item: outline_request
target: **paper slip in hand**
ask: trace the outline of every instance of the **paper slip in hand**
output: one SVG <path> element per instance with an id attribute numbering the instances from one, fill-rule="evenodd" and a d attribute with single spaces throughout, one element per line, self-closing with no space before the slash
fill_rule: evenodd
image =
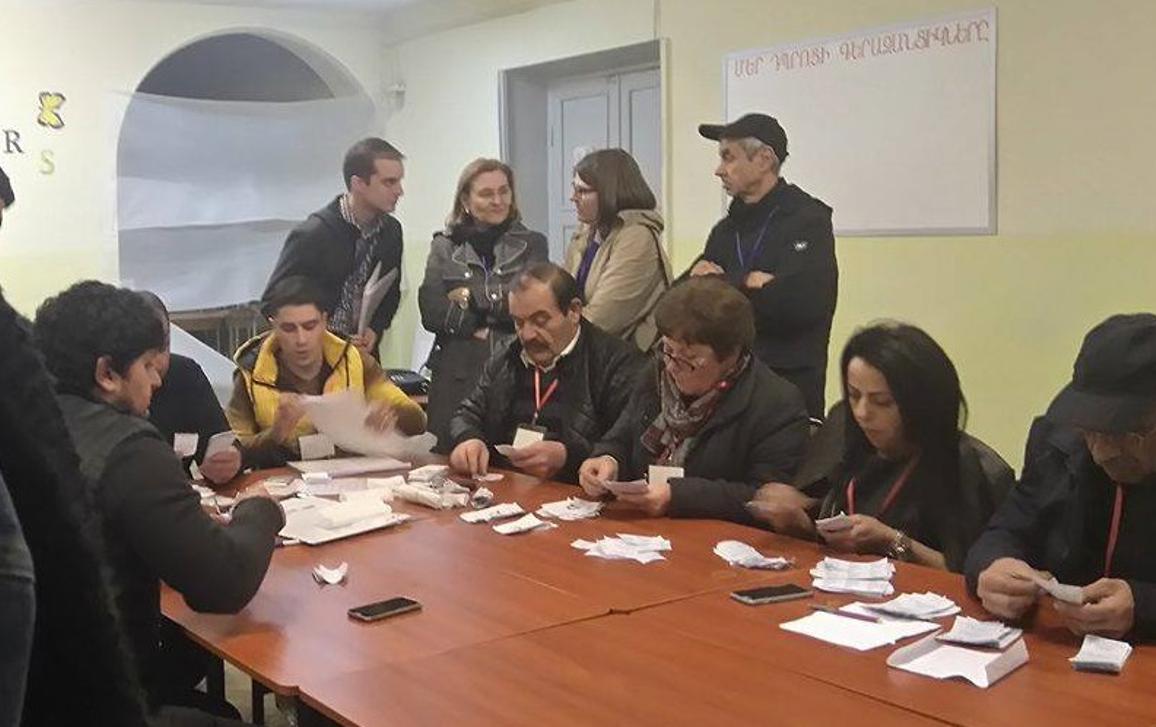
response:
<path id="1" fill-rule="evenodd" d="M 875 579 L 890 580 L 895 570 L 894 566 L 888 559 L 884 558 L 875 561 L 863 562 L 849 561 L 831 557 L 826 557 L 815 566 L 810 572 L 813 577 L 818 578 L 853 580 L 858 579 L 870 580 Z"/>
<path id="2" fill-rule="evenodd" d="M 815 578 L 811 584 L 815 589 L 831 593 L 844 593 L 863 596 L 876 597 L 884 597 L 894 594 L 894 589 L 891 583 L 885 580 L 830 578 Z"/>
<path id="3" fill-rule="evenodd" d="M 336 585 L 340 583 L 345 579 L 348 572 L 348 565 L 345 561 L 334 568 L 330 568 L 323 565 L 316 566 L 312 571 L 314 579 L 320 584 Z"/>
<path id="4" fill-rule="evenodd" d="M 780 624 L 782 629 L 841 646 L 863 651 L 893 644 L 902 639 L 936 630 L 937 624 L 910 620 L 883 620 L 872 622 L 821 611 L 817 611 L 802 618 Z M 854 610 L 846 607 L 842 610 L 863 615 L 871 614 L 866 610 Z"/>
<path id="5" fill-rule="evenodd" d="M 518 520 L 493 526 L 494 531 L 504 535 L 511 535 L 526 532 L 537 529 L 549 529 L 557 527 L 554 523 L 541 520 L 532 514 L 527 514 Z"/>
<path id="6" fill-rule="evenodd" d="M 1028 661 L 1029 657 L 1025 641 L 1018 638 L 1006 651 L 979 650 L 943 643 L 934 634 L 912 644 L 898 649 L 890 655 L 887 661 L 888 666 L 938 679 L 963 678 L 981 688 L 987 688 Z"/>
<path id="7" fill-rule="evenodd" d="M 650 465 L 648 469 L 648 475 L 647 479 L 649 484 L 656 487 L 664 485 L 672 478 L 680 478 L 684 477 L 684 468 L 680 467 L 670 466 Z"/>
<path id="8" fill-rule="evenodd" d="M 605 481 L 603 484 L 606 489 L 616 495 L 624 495 L 645 494 L 649 488 L 649 483 L 645 480 L 640 479 L 632 481 Z"/>
<path id="9" fill-rule="evenodd" d="M 1031 579 L 1034 583 L 1057 600 L 1074 605 L 1082 605 L 1085 601 L 1083 587 L 1064 584 L 1059 583 L 1054 577 L 1048 580 L 1046 580 L 1034 575 Z"/>
<path id="10" fill-rule="evenodd" d="M 541 517 L 550 517 L 565 521 L 573 521 L 598 517 L 604 503 L 571 497 L 566 500 L 542 504 L 536 514 Z"/>
<path id="11" fill-rule="evenodd" d="M 300 452 L 302 459 L 307 461 L 323 459 L 334 456 L 336 452 L 332 440 L 324 434 L 316 433 L 318 434 L 303 435 L 298 438 L 298 443 Z"/>
<path id="12" fill-rule="evenodd" d="M 174 433 L 173 448 L 175 453 L 182 459 L 193 456 L 196 452 L 199 442 L 199 436 L 195 433 Z"/>
<path id="13" fill-rule="evenodd" d="M 495 450 L 504 457 L 510 458 L 517 448 L 515 446 L 507 444 L 499 444 L 495 446 Z"/>
<path id="14" fill-rule="evenodd" d="M 237 438 L 235 433 L 231 430 L 217 433 L 211 436 L 208 442 L 203 460 L 207 460 L 215 455 L 226 451 L 232 447 Z"/>
<path id="15" fill-rule="evenodd" d="M 844 531 L 850 529 L 853 525 L 853 521 L 845 513 L 841 512 L 839 514 L 832 517 L 825 518 L 814 521 L 817 529 L 823 532 L 831 533 Z"/>
<path id="16" fill-rule="evenodd" d="M 964 616 L 957 616 L 951 630 L 937 635 L 938 641 L 982 647 L 995 648 L 1002 650 L 1006 649 L 1009 645 L 1022 636 L 1022 630 L 1010 627 L 998 621 L 982 621 Z"/>
<path id="17" fill-rule="evenodd" d="M 913 618 L 925 620 L 941 618 L 959 613 L 960 607 L 950 599 L 938 594 L 928 592 L 921 594 L 903 594 L 890 601 L 871 605 L 872 610 L 904 618 Z"/>
<path id="18" fill-rule="evenodd" d="M 1128 643 L 1095 635 L 1086 635 L 1079 651 L 1070 661 L 1075 669 L 1082 671 L 1090 671 L 1117 674 L 1122 670 L 1133 649 Z"/>
<path id="19" fill-rule="evenodd" d="M 792 565 L 793 561 L 780 557 L 766 557 L 751 546 L 739 541 L 730 540 L 718 542 L 714 549 L 715 554 L 722 558 L 730 564 L 748 568 L 780 570 L 785 569 Z"/>
<path id="20" fill-rule="evenodd" d="M 517 427 L 514 438 L 513 437 L 512 448 L 519 449 L 545 440 L 545 436 L 544 432 L 524 427 Z"/>
<path id="21" fill-rule="evenodd" d="M 463 513 L 459 515 L 460 519 L 468 523 L 483 523 L 495 520 L 525 514 L 524 510 L 518 503 L 501 503 L 484 509 L 473 511 Z"/>

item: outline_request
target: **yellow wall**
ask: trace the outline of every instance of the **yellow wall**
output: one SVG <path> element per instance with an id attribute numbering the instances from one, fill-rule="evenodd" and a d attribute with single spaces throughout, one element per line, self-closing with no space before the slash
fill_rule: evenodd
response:
<path id="1" fill-rule="evenodd" d="M 938 339 L 957 363 L 971 407 L 970 429 L 1018 466 L 1028 425 L 1068 377 L 1073 358 L 1085 331 L 1110 312 L 1153 309 L 1151 275 L 1156 266 L 1156 219 L 1150 199 L 1156 187 L 1156 143 L 1151 118 L 1156 112 L 1156 46 L 1148 37 L 1156 22 L 1156 4 L 1138 0 L 1003 0 L 998 6 L 998 235 L 986 237 L 844 238 L 837 241 L 842 283 L 831 348 L 833 360 L 854 327 L 883 316 L 919 323 Z M 403 123 L 388 122 L 389 133 L 411 156 L 412 188 L 435 189 L 435 205 L 405 201 L 409 270 L 420 270 L 428 231 L 439 225 L 458 168 L 469 156 L 497 151 L 496 74 L 501 68 L 656 37 L 670 39 L 667 73 L 671 242 L 676 268 L 691 261 L 720 212 L 718 184 L 712 176 L 715 148 L 697 136 L 696 124 L 722 117 L 721 62 L 730 51 L 840 33 L 979 7 L 963 0 L 716 0 L 656 0 L 623 0 L 613 3 L 579 0 L 571 3 L 401 45 L 397 70 L 415 90 L 412 73 L 419 67 L 430 98 L 411 95 Z M 829 400 L 837 395 L 837 369 L 829 372 Z M 435 152 L 439 157 L 432 167 L 421 169 Z"/>

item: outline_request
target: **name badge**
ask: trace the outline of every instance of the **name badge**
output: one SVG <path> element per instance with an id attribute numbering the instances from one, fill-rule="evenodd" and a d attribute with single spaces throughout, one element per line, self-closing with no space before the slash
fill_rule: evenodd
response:
<path id="1" fill-rule="evenodd" d="M 193 456 L 196 452 L 199 442 L 199 435 L 196 433 L 174 433 L 173 449 L 181 459 Z"/>
<path id="2" fill-rule="evenodd" d="M 545 430 L 537 427 L 531 427 L 527 425 L 522 425 L 517 428 L 512 444 L 513 448 L 517 449 L 543 441 L 545 438 Z"/>
<path id="3" fill-rule="evenodd" d="M 670 478 L 680 478 L 684 477 L 684 468 L 680 467 L 669 466 L 651 465 L 648 470 L 648 482 L 652 487 L 667 484 Z"/>

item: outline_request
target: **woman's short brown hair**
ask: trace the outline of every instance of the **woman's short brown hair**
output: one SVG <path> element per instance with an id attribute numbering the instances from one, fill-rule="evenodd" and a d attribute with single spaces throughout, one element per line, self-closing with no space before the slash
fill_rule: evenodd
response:
<path id="1" fill-rule="evenodd" d="M 511 191 L 511 207 L 508 219 L 515 220 L 520 219 L 520 214 L 517 207 L 514 174 L 512 168 L 500 160 L 489 158 L 478 158 L 469 163 L 462 171 L 456 189 L 451 213 L 447 220 L 447 228 L 451 230 L 464 222 L 468 214 L 464 200 L 470 193 L 472 184 L 477 177 L 487 172 L 500 171 L 506 176 Z"/>
<path id="2" fill-rule="evenodd" d="M 619 212 L 627 209 L 652 210 L 656 208 L 656 198 L 645 180 L 635 159 L 622 148 L 596 150 L 582 158 L 574 168 L 574 173 L 597 193 L 599 208 L 598 227 L 607 231 L 613 226 Z"/>
<path id="3" fill-rule="evenodd" d="M 682 280 L 666 291 L 658 302 L 655 314 L 656 324 L 660 335 L 691 344 L 708 345 L 718 358 L 722 359 L 752 346 L 755 336 L 755 325 L 752 307 L 746 296 L 719 276 L 701 276 Z"/>

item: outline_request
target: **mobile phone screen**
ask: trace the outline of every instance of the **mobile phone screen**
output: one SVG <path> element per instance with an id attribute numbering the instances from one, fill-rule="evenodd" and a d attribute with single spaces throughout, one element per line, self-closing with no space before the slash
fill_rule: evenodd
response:
<path id="1" fill-rule="evenodd" d="M 366 621 L 373 621 L 420 609 L 422 605 L 415 600 L 405 597 L 394 598 L 349 609 L 348 613 L 351 618 Z"/>

